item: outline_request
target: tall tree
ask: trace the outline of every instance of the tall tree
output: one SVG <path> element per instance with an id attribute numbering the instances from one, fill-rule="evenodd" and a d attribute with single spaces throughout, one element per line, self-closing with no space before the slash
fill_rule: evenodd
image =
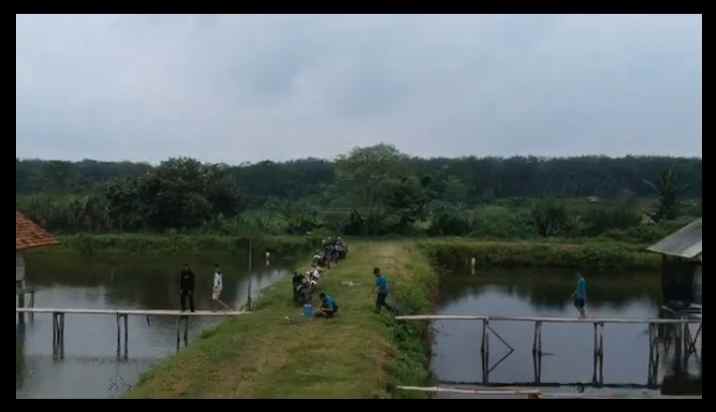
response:
<path id="1" fill-rule="evenodd" d="M 663 171 L 656 182 L 652 182 L 644 178 L 645 183 L 654 190 L 658 198 L 658 205 L 656 210 L 651 213 L 651 217 L 657 222 L 664 220 L 674 220 L 678 215 L 678 202 L 677 197 L 686 187 L 678 183 L 672 168 Z"/>

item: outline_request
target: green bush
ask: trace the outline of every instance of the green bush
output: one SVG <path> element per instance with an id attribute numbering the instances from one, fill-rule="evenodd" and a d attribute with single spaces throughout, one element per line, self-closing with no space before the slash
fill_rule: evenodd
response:
<path id="1" fill-rule="evenodd" d="M 529 214 L 523 210 L 511 210 L 505 207 L 497 206 L 487 206 L 478 209 L 472 213 L 472 226 L 473 230 L 469 236 L 474 237 L 504 239 L 521 239 L 536 237 L 536 230 L 533 223 L 530 218 Z"/>
<path id="2" fill-rule="evenodd" d="M 492 266 L 509 267 L 549 267 L 580 268 L 586 266 L 604 269 L 657 268 L 660 260 L 658 255 L 647 252 L 643 247 L 609 241 L 578 244 L 523 242 L 506 242 L 474 241 L 462 240 L 428 240 L 420 243 L 435 263 L 442 267 L 453 269 L 467 269 L 468 263 L 473 256 L 477 259 L 478 267 Z"/>
<path id="3" fill-rule="evenodd" d="M 544 237 L 548 237 L 562 235 L 566 234 L 570 232 L 570 221 L 568 212 L 566 207 L 563 203 L 552 200 L 539 200 L 532 208 L 530 212 L 533 223 L 537 230 L 538 234 Z"/>
<path id="4" fill-rule="evenodd" d="M 640 224 L 641 220 L 641 216 L 636 211 L 621 207 L 615 207 L 613 208 L 595 208 L 588 211 L 583 218 L 583 222 L 585 226 L 583 233 L 589 236 L 595 236 L 610 230 L 618 229 L 627 230 Z"/>
<path id="5" fill-rule="evenodd" d="M 442 206 L 433 211 L 431 223 L 428 229 L 428 233 L 433 236 L 439 236 L 454 235 L 459 236 L 467 234 L 471 231 L 471 223 L 463 210 L 458 209 L 450 206 Z"/>

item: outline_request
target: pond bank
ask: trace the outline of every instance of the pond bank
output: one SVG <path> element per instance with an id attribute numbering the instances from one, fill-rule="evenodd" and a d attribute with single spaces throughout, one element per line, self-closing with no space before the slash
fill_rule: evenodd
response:
<path id="1" fill-rule="evenodd" d="M 527 241 L 513 242 L 502 242 L 465 239 L 440 239 L 420 241 L 419 246 L 430 258 L 432 263 L 438 267 L 454 269 L 468 269 L 470 260 L 475 256 L 478 267 L 544 267 L 574 269 L 588 268 L 597 270 L 630 269 L 651 270 L 660 268 L 661 260 L 659 255 L 647 252 L 644 245 L 617 242 L 599 241 L 574 244 Z"/>
<path id="2" fill-rule="evenodd" d="M 403 314 L 432 313 L 437 296 L 439 276 L 434 267 L 458 267 L 474 255 L 483 264 L 494 266 L 518 266 L 655 268 L 659 262 L 658 257 L 643 252 L 640 245 L 589 243 L 576 245 L 523 242 L 492 242 L 445 239 L 419 241 L 407 240 L 349 240 L 350 253 L 347 259 L 331 270 L 322 279 L 322 285 L 329 294 L 335 297 L 340 307 L 340 313 L 336 319 L 307 321 L 302 318 L 302 309 L 292 303 L 290 279 L 283 279 L 263 292 L 254 313 L 246 317 L 227 321 L 210 331 L 184 351 L 167 359 L 144 375 L 136 387 L 128 393 L 127 397 L 380 397 L 423 397 L 427 394 L 398 391 L 397 386 L 427 386 L 434 380 L 429 372 L 430 346 L 428 326 L 422 323 L 396 323 L 386 314 L 377 315 L 372 312 L 374 301 L 372 267 L 379 266 L 387 273 L 392 285 L 394 298 L 399 304 Z M 310 260 L 306 257 L 297 268 L 305 268 Z"/>
<path id="3" fill-rule="evenodd" d="M 303 320 L 301 308 L 292 303 L 290 279 L 281 280 L 266 290 L 257 304 L 255 313 L 240 319 L 229 320 L 209 332 L 184 351 L 168 359 L 142 377 L 138 385 L 128 393 L 128 397 L 323 397 L 376 398 L 427 395 L 396 391 L 398 385 L 425 385 L 430 383 L 428 330 L 425 325 L 396 323 L 388 314 L 373 314 L 374 297 L 372 268 L 377 265 L 387 273 L 393 287 L 394 296 L 404 313 L 428 312 L 432 309 L 433 295 L 437 290 L 437 276 L 426 258 L 411 241 L 390 241 L 378 242 L 350 241 L 349 257 L 326 274 L 321 281 L 323 288 L 336 299 L 340 307 L 339 315 L 334 319 Z"/>

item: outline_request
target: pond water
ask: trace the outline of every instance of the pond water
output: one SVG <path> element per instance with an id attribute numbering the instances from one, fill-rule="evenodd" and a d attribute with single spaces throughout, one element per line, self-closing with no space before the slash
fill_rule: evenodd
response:
<path id="1" fill-rule="evenodd" d="M 195 305 L 197 310 L 212 310 L 210 301 L 214 262 L 220 264 L 224 275 L 223 301 L 237 309 L 246 303 L 250 283 L 254 300 L 258 291 L 289 273 L 291 260 L 273 262 L 271 267 L 262 266 L 249 273 L 246 258 L 219 254 L 197 256 L 144 257 L 115 255 L 90 260 L 70 255 L 43 253 L 27 257 L 28 285 L 35 288 L 35 307 L 97 309 L 179 309 L 178 272 L 184 263 L 189 263 L 196 275 Z M 148 324 L 146 317 L 129 316 L 128 360 L 117 360 L 116 353 L 117 340 L 116 321 L 112 316 L 65 315 L 65 359 L 54 360 L 52 354 L 52 318 L 50 314 L 36 314 L 32 320 L 26 318 L 24 326 L 16 321 L 16 398 L 78 398 L 108 398 L 120 396 L 135 384 L 142 373 L 169 355 L 176 353 L 176 318 L 151 317 Z M 189 345 L 204 331 L 220 323 L 221 319 L 191 318 L 189 332 Z"/>
<path id="2" fill-rule="evenodd" d="M 448 315 L 495 315 L 529 317 L 577 317 L 577 312 L 570 297 L 577 284 L 574 271 L 541 269 L 484 270 L 474 275 L 457 273 L 447 274 L 442 277 L 438 313 Z M 587 316 L 597 318 L 658 318 L 660 314 L 661 281 L 659 273 L 584 273 L 588 284 Z M 594 327 L 590 324 L 543 324 L 542 340 L 541 383 L 586 384 L 588 391 L 594 375 Z M 481 384 L 483 379 L 481 354 L 482 322 L 462 320 L 433 321 L 434 335 L 432 369 L 438 380 L 444 383 L 461 384 Z M 604 335 L 604 352 L 603 383 L 609 385 L 647 385 L 649 356 L 648 325 L 620 325 L 606 324 Z M 498 363 L 510 350 L 496 335 L 490 334 L 489 384 L 528 384 L 537 380 L 532 353 L 534 323 L 512 322 L 491 322 L 490 326 L 515 350 Z M 664 387 L 664 383 L 674 384 L 674 375 L 685 377 L 677 380 L 680 392 L 701 393 L 700 364 L 692 359 L 686 369 L 677 372 L 673 370 L 667 356 L 662 356 L 656 385 Z M 683 386 L 684 378 L 692 384 Z"/>

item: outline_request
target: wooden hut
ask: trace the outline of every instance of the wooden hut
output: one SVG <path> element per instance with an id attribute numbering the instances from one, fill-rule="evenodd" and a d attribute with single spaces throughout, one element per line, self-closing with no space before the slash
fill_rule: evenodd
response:
<path id="1" fill-rule="evenodd" d="M 16 288 L 24 289 L 25 281 L 25 264 L 22 252 L 29 249 L 59 244 L 54 237 L 39 226 L 27 218 L 21 213 L 16 210 Z"/>
<path id="2" fill-rule="evenodd" d="M 667 307 L 678 310 L 693 307 L 700 308 L 702 288 L 702 219 L 698 219 L 647 249 L 650 251 L 661 254 L 663 258 L 662 271 L 662 290 L 664 303 Z"/>

